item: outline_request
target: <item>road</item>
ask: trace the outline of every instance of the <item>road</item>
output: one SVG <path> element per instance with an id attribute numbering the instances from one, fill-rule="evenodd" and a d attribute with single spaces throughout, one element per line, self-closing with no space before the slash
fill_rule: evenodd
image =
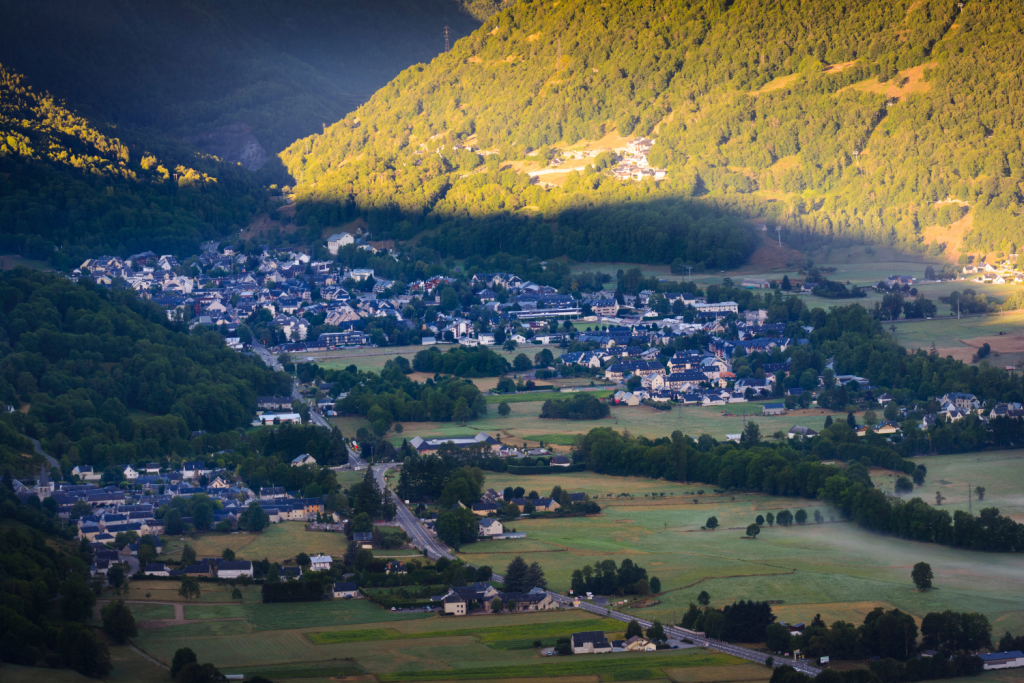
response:
<path id="1" fill-rule="evenodd" d="M 404 503 L 393 491 L 389 491 L 397 507 L 397 521 L 405 532 L 413 539 L 413 544 L 418 548 L 426 551 L 428 556 L 434 560 L 444 557 L 450 560 L 456 560 L 455 555 L 429 532 L 409 510 Z M 386 463 L 374 466 L 374 475 L 381 490 L 388 490 L 385 478 L 386 471 L 396 465 L 393 463 Z"/>
<path id="2" fill-rule="evenodd" d="M 274 356 L 270 353 L 266 347 L 254 339 L 251 345 L 252 350 L 262 359 L 267 366 L 276 371 L 283 371 L 283 368 Z M 315 425 L 330 429 L 332 427 L 321 414 L 314 409 L 310 409 L 310 421 Z M 293 384 L 291 396 L 293 400 L 304 400 L 299 393 L 295 384 Z"/>
<path id="3" fill-rule="evenodd" d="M 38 440 L 28 437 L 31 442 L 36 453 L 42 455 L 50 465 L 51 468 L 59 468 L 60 465 L 57 459 L 47 454 L 42 448 L 41 444 Z"/>
<path id="4" fill-rule="evenodd" d="M 664 625 L 664 631 L 669 637 L 680 639 L 687 638 L 699 645 L 760 664 L 764 666 L 769 655 L 753 650 L 710 638 L 702 634 L 672 625 Z M 618 620 L 626 623 L 635 620 L 645 629 L 652 625 L 650 621 L 585 602 L 581 602 L 581 608 L 586 611 Z M 816 676 L 822 671 L 805 660 L 792 660 L 781 657 L 774 657 L 774 665 L 786 664 L 809 676 Z M 564 605 L 573 603 L 571 599 L 556 593 L 548 592 L 554 600 Z"/>

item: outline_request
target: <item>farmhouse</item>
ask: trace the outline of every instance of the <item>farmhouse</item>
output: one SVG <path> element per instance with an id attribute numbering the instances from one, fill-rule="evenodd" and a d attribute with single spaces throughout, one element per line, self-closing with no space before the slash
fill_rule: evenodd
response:
<path id="1" fill-rule="evenodd" d="M 773 416 L 784 415 L 786 411 L 785 405 L 781 403 L 765 403 L 762 408 L 762 414 L 768 416 Z"/>
<path id="2" fill-rule="evenodd" d="M 359 594 L 358 588 L 354 582 L 335 582 L 332 587 L 332 594 L 334 598 L 356 598 Z"/>
<path id="3" fill-rule="evenodd" d="M 571 641 L 573 654 L 582 654 L 607 653 L 612 651 L 612 647 L 609 641 L 607 640 L 603 631 L 590 631 L 588 632 L 573 633 Z"/>
<path id="4" fill-rule="evenodd" d="M 144 574 L 148 576 L 158 576 L 165 577 L 169 576 L 169 571 L 165 564 L 161 563 L 148 563 L 144 569 Z"/>
<path id="5" fill-rule="evenodd" d="M 242 576 L 253 577 L 253 566 L 251 561 L 244 561 L 240 560 L 230 561 L 222 561 L 217 563 L 217 577 L 224 579 L 235 579 Z"/>
<path id="6" fill-rule="evenodd" d="M 1024 666 L 1024 652 L 1018 650 L 1016 651 L 1000 652 L 977 655 L 983 660 L 983 669 L 986 670 L 1016 668 Z"/>
<path id="7" fill-rule="evenodd" d="M 471 447 L 485 444 L 492 447 L 498 445 L 498 441 L 493 437 L 484 432 L 482 432 L 473 437 L 427 439 L 417 436 L 410 440 L 409 443 L 413 448 L 420 452 L 425 452 L 437 450 L 444 444 L 451 444 L 456 447 Z"/>
<path id="8" fill-rule="evenodd" d="M 296 467 L 307 465 L 316 465 L 316 460 L 311 455 L 307 454 L 303 454 L 298 456 L 291 461 L 291 466 Z"/>
<path id="9" fill-rule="evenodd" d="M 326 555 L 315 555 L 310 558 L 311 563 L 310 567 L 312 571 L 330 570 L 333 560 L 332 556 Z"/>

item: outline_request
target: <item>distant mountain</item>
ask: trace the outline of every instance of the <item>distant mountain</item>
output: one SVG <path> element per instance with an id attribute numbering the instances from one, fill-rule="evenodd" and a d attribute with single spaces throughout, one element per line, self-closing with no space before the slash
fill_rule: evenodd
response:
<path id="1" fill-rule="evenodd" d="M 176 2 L 37 0 L 0 0 L 0 62 L 30 79 L 94 121 L 132 128 L 145 127 L 199 144 L 211 152 L 253 167 L 294 141 L 344 116 L 409 65 L 429 60 L 444 50 L 445 25 L 453 42 L 473 31 L 487 14 L 501 8 L 502 0 L 388 0 L 376 3 L 359 0 L 183 0 Z"/>
<path id="2" fill-rule="evenodd" d="M 1013 251 L 1024 239 L 1021 207 L 1024 202 L 1024 42 L 1024 5 L 934 0 L 820 0 L 650 1 L 520 0 L 426 65 L 408 68 L 357 110 L 325 131 L 294 143 L 280 156 L 299 186 L 297 221 L 327 226 L 362 216 L 373 230 L 459 256 L 500 251 L 549 257 L 567 254 L 578 259 L 704 262 L 708 267 L 739 264 L 758 243 L 744 225 L 756 220 L 780 225 L 792 245 L 832 239 L 887 244 L 906 249 L 957 247 L 962 233 L 964 249 Z M 544 161 L 566 147 L 604 139 L 596 148 L 621 146 L 624 137 L 656 135 L 649 162 L 668 171 L 664 181 L 622 182 L 600 172 L 608 157 L 544 190 L 520 172 L 529 156 Z"/>
<path id="3" fill-rule="evenodd" d="M 147 250 L 177 254 L 197 251 L 201 241 L 234 231 L 265 205 L 265 191 L 240 167 L 201 155 L 182 143 L 174 144 L 161 137 L 151 139 L 141 136 L 117 137 L 117 132 L 98 125 L 68 109 L 47 94 L 35 91 L 18 75 L 0 66 L 0 253 L 17 253 L 65 268 L 77 266 L 86 256 L 103 252 L 123 254 Z"/>

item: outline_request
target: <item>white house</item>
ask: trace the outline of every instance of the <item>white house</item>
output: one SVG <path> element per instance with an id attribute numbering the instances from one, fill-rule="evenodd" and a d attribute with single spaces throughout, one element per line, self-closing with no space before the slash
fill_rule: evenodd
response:
<path id="1" fill-rule="evenodd" d="M 1017 650 L 1018 651 L 999 652 L 977 655 L 983 660 L 983 670 L 1015 668 L 1024 666 L 1024 652 Z"/>
<path id="2" fill-rule="evenodd" d="M 571 640 L 572 650 L 573 654 L 607 653 L 612 651 L 612 646 L 608 641 L 603 631 L 590 631 L 571 634 Z"/>
<path id="3" fill-rule="evenodd" d="M 73 474 L 80 477 L 84 481 L 88 482 L 99 481 L 102 477 L 102 473 L 94 471 L 94 470 L 91 466 L 83 465 L 75 467 L 72 471 Z"/>
<path id="4" fill-rule="evenodd" d="M 126 465 L 123 470 L 123 474 L 126 480 L 133 481 L 138 478 L 139 474 L 130 465 Z"/>
<path id="5" fill-rule="evenodd" d="M 312 571 L 330 570 L 333 560 L 332 556 L 326 555 L 315 555 L 310 558 Z"/>
<path id="6" fill-rule="evenodd" d="M 489 518 L 479 520 L 479 535 L 483 537 L 495 536 L 504 533 L 503 525 L 495 519 Z"/>
<path id="7" fill-rule="evenodd" d="M 232 579 L 244 576 L 253 577 L 253 566 L 251 561 L 236 560 L 234 561 L 219 561 L 217 564 L 217 577 L 223 579 Z"/>
<path id="8" fill-rule="evenodd" d="M 158 576 L 165 577 L 169 576 L 169 570 L 165 564 L 161 563 L 148 563 L 144 569 L 144 574 L 148 576 Z"/>
<path id="9" fill-rule="evenodd" d="M 358 597 L 359 593 L 358 589 L 355 583 L 351 582 L 335 582 L 332 587 L 332 593 L 334 598 L 354 598 Z"/>
<path id="10" fill-rule="evenodd" d="M 355 243 L 354 242 L 354 238 L 350 233 L 344 232 L 336 233 L 330 236 L 327 241 L 328 250 L 332 255 L 336 255 L 341 247 Z"/>
<path id="11" fill-rule="evenodd" d="M 303 454 L 298 456 L 291 461 L 291 466 L 298 467 L 308 465 L 316 465 L 316 460 L 311 455 L 307 454 Z"/>

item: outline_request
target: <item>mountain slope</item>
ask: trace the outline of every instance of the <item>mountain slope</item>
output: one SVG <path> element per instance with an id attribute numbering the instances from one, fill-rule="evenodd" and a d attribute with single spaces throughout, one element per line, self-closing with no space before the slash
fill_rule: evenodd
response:
<path id="1" fill-rule="evenodd" d="M 627 0 L 542 2 L 521 0 L 427 65 L 409 68 L 346 119 L 286 150 L 281 157 L 300 186 L 298 218 L 327 225 L 359 215 L 400 239 L 430 229 L 426 242 L 457 255 L 470 249 L 511 250 L 538 255 L 669 261 L 675 258 L 727 266 L 749 254 L 754 244 L 737 230 L 720 231 L 752 217 L 784 225 L 792 243 L 839 238 L 919 248 L 924 227 L 951 224 L 964 211 L 949 196 L 972 207 L 975 228 L 964 246 L 1009 250 L 1021 241 L 1022 119 L 1021 79 L 1024 75 L 1024 10 L 1012 4 L 929 0 L 864 1 L 748 0 L 632 3 Z M 563 147 L 607 135 L 647 135 L 658 130 L 650 162 L 668 169 L 668 179 L 629 186 L 590 171 L 546 191 L 499 166 L 518 169 L 530 148 Z M 467 141 L 492 152 L 484 173 L 481 158 L 453 147 Z M 712 216 L 718 230 L 711 236 L 699 223 Z"/>
<path id="2" fill-rule="evenodd" d="M 195 252 L 202 240 L 228 233 L 263 206 L 265 192 L 253 182 L 250 174 L 239 167 L 195 154 L 188 148 L 161 140 L 123 139 L 65 108 L 46 93 L 37 93 L 17 75 L 0 66 L 0 251 L 48 261 L 61 268 L 77 266 L 86 255 L 102 252 L 127 253 L 150 250 L 166 253 Z"/>
<path id="3" fill-rule="evenodd" d="M 136 127 L 146 126 L 185 139 L 232 125 L 244 125 L 271 154 L 352 110 L 406 66 L 432 58 L 444 49 L 444 26 L 449 25 L 453 40 L 466 35 L 480 24 L 470 11 L 482 16 L 501 7 L 498 0 L 393 0 L 384 4 L 347 0 L 297 0 L 285 3 L 268 0 L 188 0 L 172 3 L 101 0 L 85 3 L 62 0 L 0 0 L 0 61 L 97 122 Z"/>

